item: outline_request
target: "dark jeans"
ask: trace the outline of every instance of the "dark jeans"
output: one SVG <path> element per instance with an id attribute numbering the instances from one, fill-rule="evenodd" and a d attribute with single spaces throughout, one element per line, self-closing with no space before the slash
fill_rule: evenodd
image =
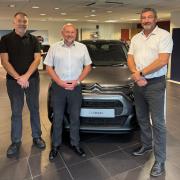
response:
<path id="1" fill-rule="evenodd" d="M 136 85 L 134 87 L 134 92 L 135 102 L 136 112 L 140 127 L 141 131 L 141 138 L 142 144 L 146 147 L 148 146 L 152 146 L 152 140 L 153 138 L 154 146 L 154 153 L 156 161 L 161 162 L 165 162 L 166 156 L 166 131 L 164 113 L 164 107 L 165 89 L 166 83 L 165 78 L 163 78 L 159 81 L 149 80 L 148 84 L 144 87 L 140 87 Z M 150 122 L 150 117 L 151 115 L 152 123 L 152 128 Z"/>
<path id="2" fill-rule="evenodd" d="M 80 110 L 82 101 L 81 86 L 76 86 L 74 90 L 66 90 L 63 88 L 59 86 L 54 82 L 52 84 L 52 100 L 54 116 L 53 123 L 52 146 L 58 146 L 61 144 L 62 140 L 62 125 L 64 117 L 65 109 L 65 108 L 69 108 L 68 109 L 70 124 L 70 131 L 71 145 L 73 145 L 78 146 L 80 138 L 79 137 L 79 130 L 80 122 L 79 118 L 80 114 Z"/>
<path id="3" fill-rule="evenodd" d="M 26 96 L 26 100 L 28 107 L 30 111 L 30 118 L 32 133 L 32 138 L 36 138 L 41 136 L 41 129 L 39 111 L 39 78 L 31 78 L 33 79 L 29 79 L 29 86 L 27 89 L 23 89 L 18 85 L 16 81 L 11 79 L 7 79 L 6 86 L 7 84 L 7 90 L 10 100 L 12 113 L 11 120 L 11 138 L 12 142 L 17 142 L 21 141 L 22 135 L 22 112 L 24 104 L 24 95 Z"/>

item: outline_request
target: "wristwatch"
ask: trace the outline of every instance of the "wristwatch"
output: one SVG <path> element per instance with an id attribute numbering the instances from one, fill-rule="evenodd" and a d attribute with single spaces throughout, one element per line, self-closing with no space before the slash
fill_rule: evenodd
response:
<path id="1" fill-rule="evenodd" d="M 78 79 L 77 81 L 77 85 L 80 85 L 81 83 Z"/>
<path id="2" fill-rule="evenodd" d="M 144 75 L 142 71 L 140 71 L 140 76 L 144 77 Z"/>

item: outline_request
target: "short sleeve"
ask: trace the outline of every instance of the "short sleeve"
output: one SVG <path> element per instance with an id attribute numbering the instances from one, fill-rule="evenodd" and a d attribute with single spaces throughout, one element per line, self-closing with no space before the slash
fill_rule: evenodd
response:
<path id="1" fill-rule="evenodd" d="M 38 41 L 36 37 L 34 37 L 34 45 L 35 45 L 34 49 L 34 53 L 40 53 L 41 51 L 40 43 Z"/>
<path id="2" fill-rule="evenodd" d="M 44 62 L 42 62 L 46 65 L 53 67 L 54 65 L 54 52 L 53 54 L 54 50 L 53 49 L 55 48 L 51 47 L 50 47 L 45 58 Z"/>
<path id="3" fill-rule="evenodd" d="M 88 65 L 92 64 L 92 60 L 91 59 L 88 51 L 86 46 L 84 44 L 84 52 L 85 50 L 84 59 L 84 64 L 85 66 Z"/>
<path id="4" fill-rule="evenodd" d="M 0 53 L 7 53 L 7 46 L 6 43 L 7 45 L 6 40 L 3 36 L 0 41 Z"/>
<path id="5" fill-rule="evenodd" d="M 134 42 L 132 38 L 129 49 L 128 54 L 133 55 L 134 53 Z"/>
<path id="6" fill-rule="evenodd" d="M 159 51 L 159 53 L 172 53 L 173 45 L 173 41 L 171 36 L 168 32 L 167 34 L 162 36 L 160 40 Z"/>

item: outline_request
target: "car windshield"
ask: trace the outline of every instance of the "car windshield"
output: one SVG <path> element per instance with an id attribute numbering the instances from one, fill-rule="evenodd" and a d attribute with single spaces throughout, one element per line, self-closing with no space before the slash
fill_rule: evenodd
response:
<path id="1" fill-rule="evenodd" d="M 93 65 L 98 66 L 106 66 L 115 65 L 113 66 L 123 65 L 127 63 L 127 48 L 123 43 L 119 42 L 117 43 L 116 41 L 115 43 L 111 42 L 99 42 L 101 43 L 95 42 L 83 42 L 87 47 L 91 58 L 93 63 Z"/>

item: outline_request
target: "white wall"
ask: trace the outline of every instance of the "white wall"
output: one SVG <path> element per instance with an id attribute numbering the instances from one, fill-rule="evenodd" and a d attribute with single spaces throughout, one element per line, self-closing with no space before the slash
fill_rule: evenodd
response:
<path id="1" fill-rule="evenodd" d="M 180 11 L 175 11 L 177 12 L 172 12 L 171 15 L 171 22 L 170 20 L 171 25 L 170 23 L 171 30 L 171 32 L 173 28 L 180 28 L 180 19 L 179 21 L 180 15 Z"/>
<path id="2" fill-rule="evenodd" d="M 82 29 L 84 31 L 91 31 L 96 30 L 96 25 L 99 25 L 99 30 L 100 38 L 103 39 L 120 39 L 121 33 L 120 35 L 120 30 L 123 28 L 132 28 L 136 25 L 128 24 L 122 24 L 98 23 L 78 23 L 76 22 L 74 23 L 79 30 L 79 36 L 80 34 L 80 29 Z M 29 29 L 34 30 L 48 30 L 49 44 L 51 44 L 58 41 L 62 38 L 60 35 L 60 30 L 63 25 L 66 22 L 51 22 L 43 21 L 45 22 L 39 21 L 30 21 L 29 24 Z M 12 29 L 12 20 L 0 20 L 0 29 L 3 30 Z"/>

